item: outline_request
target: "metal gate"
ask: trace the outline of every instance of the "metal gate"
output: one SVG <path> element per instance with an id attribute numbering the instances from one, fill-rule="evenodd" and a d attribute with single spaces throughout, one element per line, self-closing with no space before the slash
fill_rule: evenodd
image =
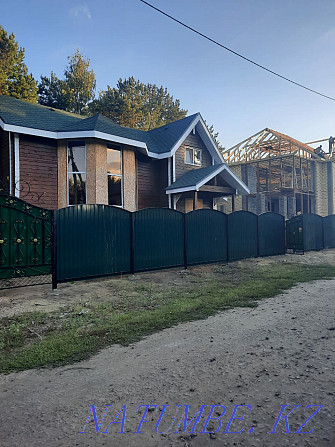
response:
<path id="1" fill-rule="evenodd" d="M 304 247 L 303 224 L 303 216 L 299 215 L 290 219 L 286 223 L 286 248 L 291 249 L 295 252 L 304 252 Z"/>
<path id="2" fill-rule="evenodd" d="M 52 211 L 36 207 L 16 197 L 4 195 L 0 195 L 0 288 L 16 287 L 20 286 L 40 283 L 51 282 L 51 277 L 45 275 L 51 275 L 52 265 Z"/>

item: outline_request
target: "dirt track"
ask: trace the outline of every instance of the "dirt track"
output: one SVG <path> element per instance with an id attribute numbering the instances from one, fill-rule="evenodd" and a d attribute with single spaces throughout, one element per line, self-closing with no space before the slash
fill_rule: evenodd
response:
<path id="1" fill-rule="evenodd" d="M 334 393 L 333 372 L 335 279 L 300 285 L 282 295 L 262 301 L 256 309 L 243 308 L 233 309 L 201 321 L 186 323 L 151 336 L 127 348 L 115 346 L 105 350 L 87 362 L 49 370 L 35 370 L 0 376 L 0 445 L 4 447 L 109 446 L 217 446 L 221 445 L 252 446 L 335 446 L 333 413 Z M 190 415 L 194 415 L 201 405 L 223 405 L 227 407 L 220 432 L 224 431 L 231 417 L 235 405 L 251 405 L 251 411 L 245 407 L 238 410 L 236 418 L 246 415 L 242 424 L 240 420 L 234 420 L 229 431 L 238 431 L 245 427 L 242 434 L 171 434 L 175 428 L 167 434 L 155 434 L 155 426 L 163 405 L 168 405 L 158 431 L 167 431 L 173 420 L 177 405 L 190 405 Z M 291 434 L 281 434 L 285 429 L 285 421 L 280 422 L 275 433 L 271 433 L 280 410 L 280 405 L 303 405 L 289 416 Z M 97 435 L 92 417 L 86 427 L 86 434 L 79 434 L 83 429 L 93 403 L 100 421 L 105 409 L 104 405 L 112 404 Z M 136 413 L 136 407 L 146 404 L 157 405 L 157 411 L 149 411 L 141 434 L 133 434 L 143 414 Z M 312 434 L 293 434 L 311 413 L 312 408 L 304 410 L 307 405 L 323 405 L 323 409 L 301 430 L 308 432 L 314 427 Z M 117 434 L 121 424 L 112 424 L 107 434 L 102 434 L 124 404 L 127 408 L 124 427 L 125 434 Z M 304 262 L 320 262 L 323 256 L 334 259 L 333 252 L 313 253 L 299 259 Z M 218 421 L 209 421 L 208 430 L 214 432 L 218 426 Z M 203 431 L 202 419 L 195 431 Z M 208 415 L 209 407 L 203 413 Z M 255 432 L 249 433 L 251 426 Z M 268 259 L 259 262 L 272 262 Z"/>

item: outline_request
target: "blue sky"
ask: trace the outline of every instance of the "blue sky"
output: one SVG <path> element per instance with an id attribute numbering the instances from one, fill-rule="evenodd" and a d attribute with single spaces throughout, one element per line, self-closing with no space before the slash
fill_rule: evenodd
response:
<path id="1" fill-rule="evenodd" d="M 83 55 L 91 59 L 91 66 L 95 71 L 98 91 L 115 85 L 118 79 L 133 76 L 143 82 L 164 85 L 190 114 L 198 112 L 219 132 L 221 143 L 228 148 L 264 128 L 269 127 L 305 142 L 335 135 L 335 102 L 318 96 L 271 75 L 216 46 L 154 11 L 138 0 L 89 0 L 85 1 L 57 0 L 0 0 L 1 24 L 9 33 L 13 32 L 19 44 L 25 48 L 27 66 L 36 79 L 53 71 L 61 78 L 69 57 L 78 47 Z M 154 5 L 245 56 L 283 75 L 331 97 L 335 97 L 335 0 L 148 0 Z"/>

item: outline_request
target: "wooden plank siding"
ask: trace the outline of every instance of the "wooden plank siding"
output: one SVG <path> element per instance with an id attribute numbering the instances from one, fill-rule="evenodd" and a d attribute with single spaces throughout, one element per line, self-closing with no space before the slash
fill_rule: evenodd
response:
<path id="1" fill-rule="evenodd" d="M 168 198 L 165 192 L 165 188 L 168 186 L 167 173 L 167 159 L 158 160 L 150 158 L 146 156 L 138 154 L 137 159 L 137 181 L 138 203 L 138 209 L 153 207 L 168 207 Z"/>
<path id="2" fill-rule="evenodd" d="M 209 152 L 201 139 L 198 134 L 193 135 L 191 132 L 178 149 L 175 154 L 175 177 L 176 181 L 181 175 L 191 170 L 197 169 L 201 167 L 212 166 L 212 158 Z M 198 149 L 202 149 L 202 165 L 198 166 L 187 164 L 185 164 L 185 151 L 186 147 L 190 147 Z"/>
<path id="3" fill-rule="evenodd" d="M 20 169 L 20 183 L 24 189 L 26 181 L 30 186 L 30 194 L 23 199 L 35 205 L 50 209 L 57 209 L 57 141 L 40 137 L 21 135 L 19 143 Z M 36 196 L 43 193 L 39 202 Z"/>

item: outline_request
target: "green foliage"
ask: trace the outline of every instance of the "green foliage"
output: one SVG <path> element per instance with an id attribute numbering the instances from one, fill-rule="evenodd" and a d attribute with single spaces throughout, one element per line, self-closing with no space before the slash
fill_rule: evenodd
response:
<path id="1" fill-rule="evenodd" d="M 37 102 L 37 84 L 32 75 L 33 74 L 28 74 L 28 70 L 24 60 L 25 53 L 23 48 L 18 46 L 13 33 L 9 35 L 4 28 L 0 26 L 0 94 L 26 100 L 30 102 Z"/>
<path id="2" fill-rule="evenodd" d="M 182 322 L 203 319 L 218 312 L 235 307 L 256 307 L 258 300 L 277 295 L 300 282 L 307 282 L 319 279 L 329 279 L 335 276 L 335 267 L 326 265 L 311 265 L 288 263 L 274 263 L 267 267 L 256 265 L 235 264 L 214 266 L 210 273 L 195 271 L 192 279 L 187 284 L 169 288 L 163 283 L 147 283 L 137 284 L 133 281 L 113 279 L 105 284 L 120 295 L 119 299 L 115 299 L 100 301 L 93 297 L 86 302 L 63 311 L 59 311 L 48 314 L 40 312 L 2 319 L 0 329 L 0 372 L 4 373 L 51 365 L 56 366 L 86 359 L 103 348 L 112 344 L 128 345 L 141 339 L 142 337 Z M 234 269 L 236 276 L 231 276 Z"/>
<path id="3" fill-rule="evenodd" d="M 188 111 L 180 108 L 180 101 L 173 98 L 168 92 L 166 88 L 158 87 L 153 84 L 144 84 L 133 77 L 124 80 L 119 79 L 116 87 L 112 88 L 108 85 L 106 91 L 100 92 L 98 99 L 93 102 L 90 108 L 92 113 L 101 113 L 115 122 L 124 126 L 145 130 L 149 130 L 158 127 L 185 117 Z"/>
<path id="4" fill-rule="evenodd" d="M 54 108 L 63 110 L 67 110 L 67 99 L 65 95 L 66 91 L 66 83 L 64 80 L 60 80 L 53 71 L 50 73 L 50 77 L 41 76 L 41 81 L 38 86 L 39 103 L 46 106 Z"/>
<path id="5" fill-rule="evenodd" d="M 221 145 L 219 138 L 219 133 L 217 132 L 215 132 L 214 127 L 213 125 L 209 126 L 207 124 L 205 120 L 205 123 L 208 130 L 216 144 L 218 148 L 221 153 L 224 151 L 225 151 L 225 147 Z"/>
<path id="6" fill-rule="evenodd" d="M 96 84 L 94 71 L 89 69 L 90 64 L 90 60 L 83 57 L 77 49 L 74 55 L 68 58 L 68 64 L 64 72 L 64 79 L 59 79 L 52 71 L 50 77 L 42 76 L 38 87 L 39 99 L 40 104 L 79 114 L 88 114 L 88 106 L 95 96 L 95 88 Z"/>

